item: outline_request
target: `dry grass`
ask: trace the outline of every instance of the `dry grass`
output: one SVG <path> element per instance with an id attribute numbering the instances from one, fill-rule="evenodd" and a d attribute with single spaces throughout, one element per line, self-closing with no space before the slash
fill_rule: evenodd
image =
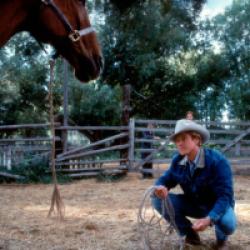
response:
<path id="1" fill-rule="evenodd" d="M 0 185 L 0 249 L 9 250 L 76 250 L 80 249 L 85 250 L 134 250 L 141 249 L 140 237 L 137 230 L 137 214 L 139 205 L 145 190 L 153 184 L 154 180 L 141 180 L 139 174 L 129 174 L 125 179 L 114 183 L 108 183 L 98 182 L 94 179 L 83 180 L 67 185 L 63 185 L 59 187 L 65 206 L 65 211 L 66 217 L 65 221 L 61 222 L 55 217 L 47 218 L 53 186 L 51 185 Z M 238 177 L 235 178 L 235 190 L 237 202 L 236 209 L 239 221 L 239 226 L 237 232 L 229 239 L 234 249 L 250 249 L 250 177 Z M 207 242 L 213 239 L 213 234 L 210 230 L 202 234 L 202 238 Z"/>

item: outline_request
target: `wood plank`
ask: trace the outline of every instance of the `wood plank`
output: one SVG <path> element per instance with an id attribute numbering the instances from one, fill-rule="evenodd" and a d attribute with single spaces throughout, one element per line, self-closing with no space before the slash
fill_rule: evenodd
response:
<path id="1" fill-rule="evenodd" d="M 152 120 L 154 119 L 149 120 L 145 119 L 147 120 L 141 119 L 135 119 L 135 124 L 143 124 L 148 125 L 146 124 L 151 123 L 163 125 L 174 125 L 176 124 L 176 120 Z"/>
<path id="2" fill-rule="evenodd" d="M 97 150 L 93 150 L 77 154 L 68 156 L 62 157 L 58 159 L 56 159 L 57 162 L 62 161 L 68 160 L 71 159 L 75 159 L 91 155 L 93 155 L 114 150 L 116 150 L 125 149 L 129 147 L 129 144 L 126 144 L 122 145 L 117 145 L 102 149 Z"/>
<path id="3" fill-rule="evenodd" d="M 138 172 L 145 173 L 150 173 L 160 175 L 158 174 L 162 174 L 168 169 L 154 169 L 156 168 L 150 169 L 146 169 L 140 168 L 140 169 L 136 171 Z M 232 171 L 234 175 L 250 175 L 250 168 L 244 168 L 246 169 L 241 168 L 241 169 L 234 168 Z"/>
<path id="4" fill-rule="evenodd" d="M 129 148 L 128 157 L 129 163 L 129 167 L 131 167 L 133 163 L 132 163 L 134 160 L 134 153 L 135 149 L 134 151 L 135 141 L 135 121 L 132 117 L 132 119 L 130 119 L 129 128 Z"/>
<path id="5" fill-rule="evenodd" d="M 145 153 L 150 153 L 157 149 L 157 147 L 149 149 L 137 148 L 135 150 L 136 152 Z M 161 151 L 168 152 L 177 152 L 177 148 L 169 148 L 165 145 L 164 145 L 165 147 L 161 149 Z M 160 144 L 159 148 L 161 146 Z"/>
<path id="6" fill-rule="evenodd" d="M 166 139 L 143 139 L 139 138 L 141 139 L 136 139 L 135 142 L 138 143 L 142 143 L 146 142 L 154 144 L 152 143 L 161 143 L 166 141 Z M 209 140 L 208 142 L 209 146 L 211 144 L 222 144 L 220 145 L 226 144 L 231 142 L 233 140 L 225 139 L 212 139 L 214 140 Z M 250 140 L 243 140 L 242 139 L 241 144 L 250 144 Z"/>
<path id="7" fill-rule="evenodd" d="M 100 173 L 96 171 L 91 171 L 93 172 L 86 172 L 76 173 L 66 175 L 69 176 L 69 177 L 74 179 L 76 178 L 87 177 L 91 177 L 98 176 Z"/>
<path id="8" fill-rule="evenodd" d="M 13 138 L 7 139 L 9 138 L 4 139 L 0 139 L 0 142 L 36 142 L 47 141 L 49 142 L 53 139 L 46 137 L 36 137 L 32 138 Z M 60 137 L 58 137 L 54 138 L 58 141 L 60 141 Z"/>
<path id="9" fill-rule="evenodd" d="M 167 134 L 175 132 L 174 131 L 174 129 L 160 128 L 156 128 L 152 129 L 150 128 L 136 127 L 135 130 L 136 132 L 151 131 L 155 133 L 156 132 L 163 132 Z"/>
<path id="10" fill-rule="evenodd" d="M 44 128 L 48 128 L 50 127 L 50 123 L 45 123 L 47 124 L 27 124 L 11 125 L 2 125 L 0 126 L 0 130 L 9 130 L 26 129 L 31 129 Z M 61 124 L 59 123 L 55 123 L 56 126 L 58 126 Z"/>
<path id="11" fill-rule="evenodd" d="M 219 126 L 229 125 L 236 126 L 250 126 L 250 121 L 230 121 L 226 122 L 216 121 L 211 121 L 207 122 L 196 120 L 195 122 L 199 123 L 200 124 L 210 126 L 208 125 Z M 175 120 L 158 120 L 140 119 L 136 119 L 135 122 L 137 124 L 145 124 L 145 125 L 149 123 L 163 124 L 168 125 L 175 125 L 177 121 Z"/>
<path id="12" fill-rule="evenodd" d="M 100 172 L 104 170 L 101 168 L 77 168 L 75 169 L 57 169 L 56 172 L 61 173 L 71 173 L 86 172 Z M 50 171 L 47 172 L 50 173 L 51 173 L 51 169 Z"/>
<path id="13" fill-rule="evenodd" d="M 59 126 L 61 127 L 57 127 L 56 129 L 63 130 L 116 130 L 120 131 L 124 130 L 128 130 L 128 126 Z"/>
<path id="14" fill-rule="evenodd" d="M 234 139 L 223 148 L 220 150 L 225 153 L 227 151 L 233 146 L 236 144 L 242 139 L 250 133 L 250 128 L 247 129 L 247 130 L 243 132 Z"/>
<path id="15" fill-rule="evenodd" d="M 142 143 L 146 142 L 151 143 L 162 143 L 160 142 L 165 143 L 166 139 L 143 139 L 139 138 L 141 139 L 137 139 L 136 138 L 135 143 Z"/>
<path id="16" fill-rule="evenodd" d="M 4 172 L 1 171 L 0 174 L 1 178 L 2 177 L 18 180 L 23 180 L 25 177 L 18 175 L 8 173 Z"/>
<path id="17" fill-rule="evenodd" d="M 127 171 L 119 169 L 105 169 L 107 170 L 99 171 L 94 171 L 86 172 L 86 171 L 79 173 L 68 174 L 66 175 L 72 178 L 90 177 L 94 177 L 99 175 L 102 174 L 105 176 L 113 176 L 122 175 L 127 173 Z"/>
<path id="18" fill-rule="evenodd" d="M 217 129 L 208 129 L 211 135 L 212 134 L 225 134 L 232 135 L 230 134 L 235 135 L 240 134 L 244 132 L 244 130 L 228 129 L 221 130 Z"/>
<path id="19" fill-rule="evenodd" d="M 250 126 L 250 121 L 239 121 L 241 122 L 236 121 L 222 122 L 212 121 L 206 122 L 197 120 L 194 122 L 198 122 L 196 123 L 209 126 L 211 125 L 216 126 L 223 126 L 227 125 L 236 126 Z M 158 120 L 136 119 L 135 122 L 137 124 L 143 124 L 147 125 L 149 123 L 154 123 L 164 125 L 175 125 L 177 121 L 175 120 Z"/>
<path id="20" fill-rule="evenodd" d="M 135 148 L 136 153 L 137 152 L 144 153 L 150 153 L 155 151 L 155 149 L 151 148 L 146 149 L 144 148 Z M 166 151 L 166 148 L 165 149 Z"/>
<path id="21" fill-rule="evenodd" d="M 201 124 L 207 125 L 207 126 L 211 125 L 216 126 L 223 126 L 227 125 L 234 126 L 245 126 L 249 127 L 250 125 L 250 121 L 239 121 L 241 122 L 233 121 L 224 122 L 208 121 L 210 122 L 205 123 L 207 122 L 198 122 Z"/>
<path id="22" fill-rule="evenodd" d="M 250 163 L 250 159 L 230 159 L 229 157 L 229 160 L 230 164 L 235 165 L 242 165 L 246 164 L 249 165 Z"/>
<path id="23" fill-rule="evenodd" d="M 101 145 L 114 140 L 125 137 L 126 136 L 128 136 L 128 133 L 126 132 L 122 133 L 121 133 L 117 135 L 111 136 L 102 140 L 100 140 L 98 141 L 85 146 L 80 147 L 66 152 L 59 155 L 58 156 L 57 158 L 59 159 L 65 156 L 71 155 L 75 153 L 77 153 L 84 150 L 89 149 L 96 146 Z"/>
<path id="24" fill-rule="evenodd" d="M 137 169 L 138 169 L 146 163 L 151 160 L 152 160 L 153 156 L 154 155 L 159 152 L 165 149 L 167 144 L 169 144 L 169 140 L 166 140 L 165 144 L 161 145 L 158 149 L 156 149 L 152 152 L 144 159 L 143 159 L 138 163 L 136 164 L 134 168 Z"/>
<path id="25" fill-rule="evenodd" d="M 126 159 L 116 159 L 114 160 L 95 160 L 91 161 L 75 160 L 75 162 L 59 162 L 55 164 L 58 166 L 62 166 L 77 165 L 98 164 L 114 163 L 128 160 Z"/>
<path id="26" fill-rule="evenodd" d="M 149 162 L 152 163 L 150 162 L 157 164 L 166 164 L 164 163 L 168 164 L 172 162 L 172 159 L 170 158 L 166 158 L 162 159 L 152 159 L 147 161 L 149 164 Z M 133 162 L 137 163 L 141 162 L 141 159 L 137 159 Z"/>
<path id="27" fill-rule="evenodd" d="M 64 58 L 63 63 L 63 72 L 64 76 L 63 83 L 63 126 L 68 126 L 68 89 L 68 77 L 69 71 L 68 66 L 69 66 L 67 61 Z M 67 150 L 68 144 L 68 132 L 67 130 L 63 130 L 61 134 L 62 140 L 63 153 L 64 151 L 65 153 L 68 149 Z"/>
<path id="28" fill-rule="evenodd" d="M 109 175 L 107 176 L 114 175 L 122 175 L 127 173 L 127 171 L 123 169 L 119 169 L 118 168 L 114 169 L 104 169 L 101 173 L 104 175 Z"/>
<path id="29" fill-rule="evenodd" d="M 216 145 L 221 144 L 219 145 L 227 144 L 231 142 L 232 142 L 232 140 L 226 139 L 217 139 L 212 140 L 209 140 L 208 144 L 218 144 Z M 241 140 L 241 144 L 250 144 L 250 140 Z"/>

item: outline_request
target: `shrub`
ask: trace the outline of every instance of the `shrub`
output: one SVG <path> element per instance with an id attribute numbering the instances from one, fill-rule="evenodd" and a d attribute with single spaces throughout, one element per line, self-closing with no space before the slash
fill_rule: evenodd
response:
<path id="1" fill-rule="evenodd" d="M 12 167 L 12 169 L 8 171 L 5 168 L 5 172 L 8 172 L 14 174 L 19 175 L 24 177 L 25 178 L 21 180 L 17 180 L 17 182 L 22 183 L 51 183 L 52 181 L 52 177 L 49 164 L 50 161 L 48 156 L 35 156 L 27 155 L 23 158 L 25 159 L 20 163 Z M 58 182 L 61 183 L 65 183 L 70 181 L 71 179 L 68 177 L 61 174 L 57 174 Z"/>

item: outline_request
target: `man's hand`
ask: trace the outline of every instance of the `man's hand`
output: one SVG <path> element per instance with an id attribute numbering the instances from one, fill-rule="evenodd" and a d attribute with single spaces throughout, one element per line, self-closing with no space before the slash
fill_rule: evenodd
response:
<path id="1" fill-rule="evenodd" d="M 155 191 L 156 192 L 154 192 L 157 197 L 161 199 L 166 199 L 166 198 L 168 195 L 168 189 L 165 187 L 161 185 L 160 186 L 156 186 Z"/>
<path id="2" fill-rule="evenodd" d="M 209 217 L 205 217 L 207 218 L 204 218 L 196 220 L 192 227 L 194 231 L 204 231 L 211 223 L 211 219 Z"/>

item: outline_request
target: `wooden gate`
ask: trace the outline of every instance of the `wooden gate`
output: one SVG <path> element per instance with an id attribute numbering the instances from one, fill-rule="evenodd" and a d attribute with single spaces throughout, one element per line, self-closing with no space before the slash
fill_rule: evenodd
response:
<path id="1" fill-rule="evenodd" d="M 57 155 L 56 162 L 57 170 L 58 172 L 67 173 L 70 177 L 74 178 L 86 176 L 92 176 L 97 175 L 101 173 L 121 172 L 128 169 L 128 158 L 126 153 L 124 158 L 121 157 L 125 155 L 121 152 L 128 152 L 130 146 L 129 143 L 129 134 L 127 126 L 99 126 L 77 127 L 63 127 L 58 129 L 76 130 L 101 131 L 109 131 L 111 135 L 104 137 L 100 140 L 92 142 L 90 144 L 79 147 L 74 148 L 66 151 L 61 154 Z"/>
<path id="2" fill-rule="evenodd" d="M 129 132 L 134 135 L 129 137 L 134 141 L 130 143 L 134 146 L 130 150 L 130 158 L 132 163 L 130 167 L 132 171 L 150 172 L 152 171 L 143 169 L 143 165 L 150 162 L 153 163 L 153 172 L 161 172 L 167 168 L 173 156 L 177 151 L 175 145 L 169 141 L 169 137 L 174 131 L 176 121 L 172 120 L 133 120 L 129 121 L 134 125 L 129 127 L 134 128 L 134 132 Z M 246 166 L 246 164 L 250 163 L 250 122 L 217 122 L 211 121 L 207 122 L 201 121 L 196 121 L 200 124 L 206 126 L 210 133 L 210 139 L 206 145 L 206 147 L 215 149 L 225 154 L 229 159 L 232 165 L 237 165 L 238 169 L 242 165 Z M 143 137 L 143 131 L 151 131 L 153 135 L 152 138 L 148 139 Z M 146 152 L 148 154 L 147 158 L 143 158 L 142 154 Z M 148 128 L 147 124 L 154 124 L 153 128 Z M 148 147 L 142 146 L 144 142 L 144 144 L 148 145 Z"/>
<path id="3" fill-rule="evenodd" d="M 154 120 L 130 119 L 128 126 L 60 126 L 60 124 L 56 124 L 56 131 L 64 131 L 58 134 L 66 134 L 70 131 L 77 131 L 93 133 L 102 131 L 107 136 L 102 136 L 100 140 L 81 146 L 67 145 L 66 150 L 58 147 L 58 152 L 63 152 L 57 155 L 56 162 L 57 170 L 66 173 L 75 178 L 83 176 L 96 175 L 103 171 L 107 171 L 114 170 L 121 171 L 125 169 L 131 171 L 143 171 L 143 164 L 147 162 L 153 162 L 154 170 L 165 169 L 170 162 L 173 155 L 176 151 L 175 145 L 169 141 L 169 137 L 173 132 L 176 121 L 172 120 Z M 49 124 L 28 124 L 24 125 L 16 125 L 0 126 L 0 165 L 10 169 L 12 165 L 16 165 L 23 161 L 26 151 L 32 155 L 50 154 L 51 140 L 49 130 Z M 230 160 L 232 164 L 248 164 L 250 161 L 250 122 L 214 122 L 199 122 L 208 128 L 211 136 L 209 141 L 206 146 L 223 152 Z M 46 133 L 43 132 L 43 136 L 29 137 L 20 137 L 6 136 L 6 131 L 14 130 L 17 135 L 21 129 L 29 130 L 45 130 Z M 65 146 L 65 137 L 56 136 L 56 141 Z M 145 138 L 142 133 L 147 131 L 152 131 L 153 138 Z M 154 124 L 153 128 L 149 128 L 147 124 Z M 141 157 L 146 153 L 147 157 Z"/>

